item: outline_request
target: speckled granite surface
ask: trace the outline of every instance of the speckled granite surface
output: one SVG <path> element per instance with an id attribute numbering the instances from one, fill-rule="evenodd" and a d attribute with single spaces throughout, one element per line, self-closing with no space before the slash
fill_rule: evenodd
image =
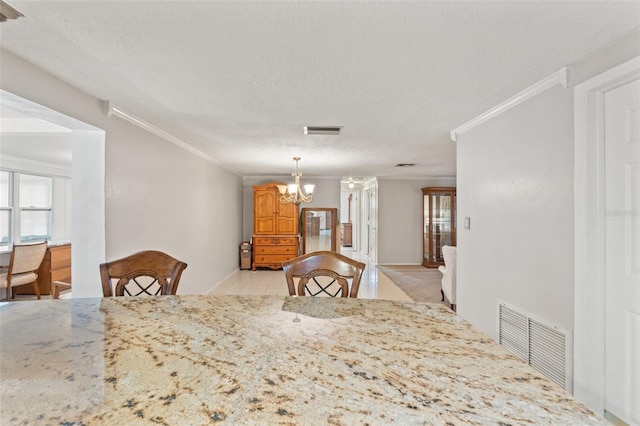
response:
<path id="1" fill-rule="evenodd" d="M 408 424 L 607 424 L 565 392 L 441 305 L 358 299 L 320 299 L 261 296 L 171 296 L 142 299 L 128 298 L 54 300 L 12 303 L 0 307 L 0 424 L 99 424 L 122 425 L 149 424 L 187 425 L 216 424 L 302 424 L 307 425 Z"/>

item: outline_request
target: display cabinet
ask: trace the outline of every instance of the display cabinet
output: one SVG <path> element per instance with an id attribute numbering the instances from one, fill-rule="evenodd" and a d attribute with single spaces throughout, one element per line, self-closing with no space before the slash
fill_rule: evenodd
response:
<path id="1" fill-rule="evenodd" d="M 444 264 L 442 252 L 442 247 L 446 245 L 456 246 L 456 187 L 429 187 L 422 188 L 423 196 L 423 225 L 422 229 L 423 237 L 423 266 L 434 268 Z"/>

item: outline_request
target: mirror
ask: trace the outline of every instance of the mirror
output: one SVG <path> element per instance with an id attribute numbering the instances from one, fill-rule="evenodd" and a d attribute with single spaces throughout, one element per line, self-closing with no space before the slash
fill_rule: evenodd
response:
<path id="1" fill-rule="evenodd" d="M 301 212 L 302 224 L 301 228 L 302 232 L 302 248 L 303 254 L 312 252 L 325 250 L 330 251 L 337 251 L 337 239 L 336 235 L 337 219 L 337 208 L 303 208 Z"/>

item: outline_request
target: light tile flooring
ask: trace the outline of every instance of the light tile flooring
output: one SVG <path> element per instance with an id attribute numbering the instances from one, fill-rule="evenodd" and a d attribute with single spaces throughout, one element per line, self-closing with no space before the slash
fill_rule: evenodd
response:
<path id="1" fill-rule="evenodd" d="M 260 269 L 256 271 L 244 270 L 234 273 L 226 279 L 215 286 L 209 293 L 213 295 L 288 295 L 286 281 L 282 270 L 273 271 Z M 384 274 L 380 272 L 367 256 L 361 255 L 350 250 L 342 250 L 343 254 L 367 264 L 361 281 L 358 298 L 410 301 L 413 300 L 408 296 Z"/>

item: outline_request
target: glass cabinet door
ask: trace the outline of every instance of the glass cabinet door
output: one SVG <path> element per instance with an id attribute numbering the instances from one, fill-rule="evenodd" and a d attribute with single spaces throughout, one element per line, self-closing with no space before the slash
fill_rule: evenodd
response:
<path id="1" fill-rule="evenodd" d="M 423 265 L 429 267 L 434 267 L 444 264 L 444 260 L 442 254 L 442 247 L 446 245 L 455 245 L 455 188 L 423 188 L 423 243 L 424 251 Z"/>

